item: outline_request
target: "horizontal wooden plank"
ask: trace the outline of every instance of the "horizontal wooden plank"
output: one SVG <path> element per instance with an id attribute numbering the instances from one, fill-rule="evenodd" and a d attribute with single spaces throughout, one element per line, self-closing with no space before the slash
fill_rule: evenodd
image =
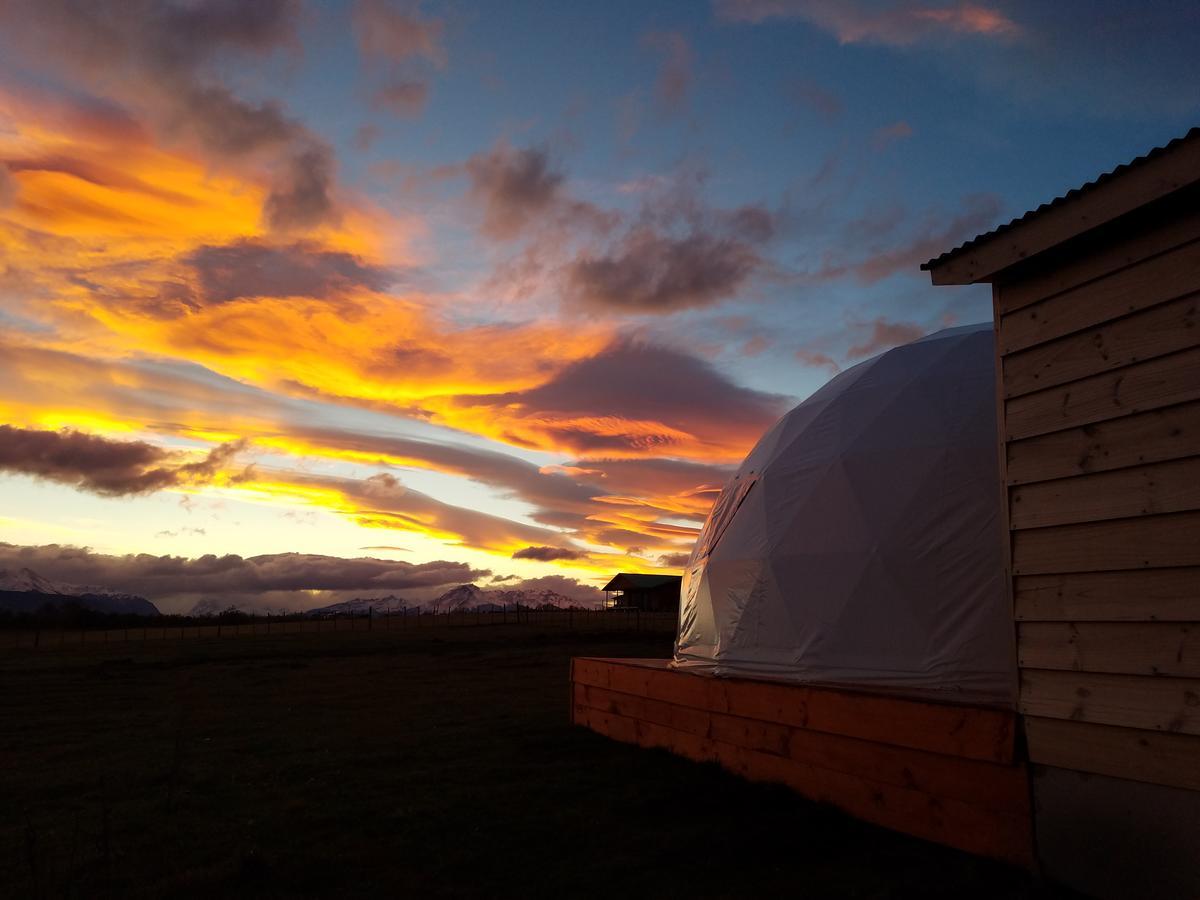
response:
<path id="1" fill-rule="evenodd" d="M 1200 289 L 1200 242 L 1193 242 L 1001 317 L 998 331 L 1000 354 L 1005 356 L 1195 292 Z"/>
<path id="2" fill-rule="evenodd" d="M 1200 399 L 1200 348 L 1195 348 L 1086 378 L 1066 385 L 1050 388 L 1005 401 L 1005 437 L 1010 441 L 1140 413 L 1152 409 Z"/>
<path id="3" fill-rule="evenodd" d="M 1109 275 L 1196 240 L 1200 238 L 1200 212 L 1190 203 L 1175 212 L 1163 211 L 1153 215 L 1153 224 L 1133 231 L 1124 231 L 1119 237 L 1081 247 L 1071 258 L 1059 260 L 1054 264 L 1000 285 L 999 296 L 995 307 L 998 314 L 1003 315 Z"/>
<path id="4" fill-rule="evenodd" d="M 1032 762 L 1073 770 L 1200 791 L 1200 737 L 1188 734 L 1175 734 L 1030 716 L 1023 719 L 1030 758 Z"/>
<path id="5" fill-rule="evenodd" d="M 1200 565 L 1200 511 L 1022 530 L 1012 532 L 1012 567 L 1014 575 L 1115 571 L 1131 569 L 1188 567 Z"/>
<path id="6" fill-rule="evenodd" d="M 1028 797 L 1022 787 L 1025 776 L 1018 766 L 947 756 L 889 744 L 857 739 L 714 712 L 708 712 L 583 685 L 576 685 L 576 704 L 668 727 L 684 732 L 765 753 L 785 756 L 807 764 L 869 778 L 1011 812 L 1028 811 Z"/>
<path id="7" fill-rule="evenodd" d="M 1022 714 L 1176 733 L 1200 734 L 1200 680 L 1195 679 L 1055 671 L 1022 668 L 1019 706 Z"/>
<path id="8" fill-rule="evenodd" d="M 1007 484 L 1019 484 L 1112 470 L 1126 467 L 1200 455 L 1200 402 L 1191 402 L 1006 443 Z"/>
<path id="9" fill-rule="evenodd" d="M 1002 357 L 1002 379 L 1005 397 L 1015 397 L 1045 388 L 1068 383 L 1097 373 L 1119 369 L 1137 362 L 1200 346 L 1200 329 L 1198 321 L 1200 294 L 1189 295 L 1071 335 Z"/>
<path id="10" fill-rule="evenodd" d="M 634 695 L 752 719 L 899 745 L 948 755 L 1010 763 L 1013 757 L 1015 726 L 1013 713 L 1008 710 L 919 700 L 888 694 L 845 690 L 775 681 L 722 678 L 639 664 L 639 660 L 576 659 L 575 677 L 578 682 Z"/>
<path id="11" fill-rule="evenodd" d="M 746 779 L 784 784 L 808 799 L 831 805 L 866 821 L 918 837 L 1025 866 L 1032 864 L 1031 818 L 1027 812 L 1012 813 L 944 797 L 932 796 L 912 787 L 903 786 L 810 765 L 790 758 L 758 751 L 597 710 L 583 710 L 581 724 L 619 740 L 662 749 L 699 762 L 715 762 Z M 1001 772 L 1005 767 L 989 767 Z M 1023 777 L 1025 769 L 1016 769 Z"/>
<path id="12" fill-rule="evenodd" d="M 1009 492 L 1011 528 L 1015 530 L 1065 524 L 1178 512 L 1200 509 L 1200 456 L 1190 458 L 1012 487 Z"/>
<path id="13" fill-rule="evenodd" d="M 1068 622 L 1023 622 L 1018 625 L 1018 657 L 1020 666 L 1027 668 L 1157 676 L 1161 675 L 1200 678 L 1200 623 Z"/>
<path id="14" fill-rule="evenodd" d="M 1020 576 L 1014 580 L 1015 615 L 1018 620 L 1039 621 L 1200 621 L 1200 568 L 1166 568 L 1145 570 Z"/>

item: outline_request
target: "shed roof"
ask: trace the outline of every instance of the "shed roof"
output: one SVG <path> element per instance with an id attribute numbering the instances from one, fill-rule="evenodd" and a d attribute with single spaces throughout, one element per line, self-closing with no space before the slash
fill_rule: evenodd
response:
<path id="1" fill-rule="evenodd" d="M 1200 183 L 1200 127 L 1193 127 L 1187 134 L 1113 169 L 1082 185 L 921 265 L 921 270 L 930 271 L 933 284 L 961 284 L 991 281 L 997 273 L 1173 193 Z"/>
<path id="2" fill-rule="evenodd" d="M 604 591 L 648 590 L 673 584 L 680 584 L 683 576 L 677 575 L 659 575 L 653 574 L 619 573 L 610 580 L 604 587 Z"/>

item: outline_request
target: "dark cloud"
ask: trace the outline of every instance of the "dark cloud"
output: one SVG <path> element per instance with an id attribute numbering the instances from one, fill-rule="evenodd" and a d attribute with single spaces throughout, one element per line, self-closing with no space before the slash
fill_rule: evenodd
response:
<path id="1" fill-rule="evenodd" d="M 490 150 L 472 157 L 463 165 L 471 180 L 471 193 L 484 210 L 484 231 L 493 238 L 507 240 L 515 238 L 537 217 L 550 211 L 558 198 L 565 177 L 552 166 L 547 149 L 541 148 L 516 149 L 503 144 L 499 144 Z"/>
<path id="2" fill-rule="evenodd" d="M 590 458 L 579 460 L 576 465 L 596 474 L 595 483 L 602 484 L 609 493 L 651 496 L 658 495 L 693 496 L 707 492 L 716 493 L 732 475 L 735 467 L 664 458 L 652 459 L 599 459 Z"/>
<path id="3" fill-rule="evenodd" d="M 35 66 L 55 65 L 59 71 L 73 74 L 87 90 L 111 95 L 145 112 L 166 135 L 193 141 L 222 160 L 265 163 L 273 176 L 263 215 L 270 226 L 283 229 L 306 228 L 336 217 L 332 195 L 335 167 L 331 149 L 303 125 L 286 115 L 281 105 L 271 101 L 256 103 L 239 98 L 221 81 L 221 72 L 231 55 L 261 59 L 282 48 L 297 46 L 296 29 L 301 7 L 298 0 L 213 0 L 207 3 L 161 2 L 157 0 L 9 0 L 0 6 L 0 30 L 21 40 L 9 42 L 10 48 Z"/>
<path id="4" fill-rule="evenodd" d="M 569 365 L 544 385 L 528 391 L 460 398 L 464 405 L 504 406 L 509 415 L 517 415 L 531 428 L 584 455 L 603 456 L 606 452 L 660 450 L 667 452 L 676 444 L 692 441 L 720 446 L 754 441 L 782 412 L 787 401 L 780 397 L 740 387 L 703 360 L 671 348 L 627 340 L 617 342 L 598 355 Z"/>
<path id="5" fill-rule="evenodd" d="M 1083 109 L 1106 117 L 1163 112 L 1188 117 L 1196 111 L 1195 95 L 1200 86 L 1200 54 L 1195 53 L 1195 36 L 1200 30 L 1200 7 L 1193 3 L 1129 3 L 1125 0 L 958 0 L 954 2 L 923 0 L 716 0 L 713 6 L 719 18 L 740 23 L 803 22 L 835 36 L 839 42 L 884 45 L 925 53 L 952 78 L 972 77 L 983 86 L 1031 105 L 1077 115 Z"/>
<path id="6" fill-rule="evenodd" d="M 907 121 L 899 120 L 876 130 L 872 136 L 872 146 L 877 151 L 881 151 L 887 148 L 892 143 L 911 137 L 914 133 L 912 126 Z"/>
<path id="7" fill-rule="evenodd" d="M 303 488 L 314 487 L 340 492 L 350 506 L 348 513 L 364 526 L 437 535 L 440 539 L 482 549 L 495 549 L 519 545 L 545 544 L 556 536 L 557 532 L 464 507 L 453 505 L 407 487 L 395 475 L 385 472 L 362 479 L 309 475 L 296 472 L 274 471 L 272 477 Z"/>
<path id="8" fill-rule="evenodd" d="M 72 430 L 50 431 L 18 428 L 10 425 L 0 425 L 0 470 L 69 485 L 77 489 L 105 496 L 126 496 L 149 493 L 184 484 L 201 484 L 212 480 L 246 445 L 239 440 L 213 448 L 201 461 L 187 463 L 179 461 L 181 455 L 142 441 L 118 441 Z"/>
<path id="9" fill-rule="evenodd" d="M 796 359 L 804 365 L 809 367 L 826 369 L 832 374 L 836 374 L 842 369 L 837 360 L 827 353 L 819 350 L 805 348 L 801 348 L 795 351 Z"/>
<path id="10" fill-rule="evenodd" d="M 373 291 L 384 291 L 396 280 L 396 273 L 389 268 L 369 264 L 346 252 L 325 250 L 307 241 L 278 246 L 248 239 L 230 244 L 201 246 L 184 257 L 183 262 L 195 269 L 203 299 L 209 303 L 220 303 L 247 297 L 283 297 L 296 296 L 324 298 L 358 288 Z"/>
<path id="11" fill-rule="evenodd" d="M 855 359 L 873 355 L 889 348 L 914 341 L 928 333 L 928 329 L 914 323 L 890 321 L 883 317 L 878 317 L 870 322 L 857 327 L 868 332 L 866 336 L 861 342 L 850 347 L 846 353 L 849 358 Z"/>
<path id="12" fill-rule="evenodd" d="M 662 314 L 685 308 L 708 306 L 733 296 L 747 281 L 761 261 L 757 252 L 750 244 L 736 238 L 696 232 L 678 238 L 660 234 L 647 229 L 633 231 L 614 251 L 598 255 L 583 255 L 568 266 L 566 273 L 568 295 L 584 307 L 631 312 Z"/>
<path id="13" fill-rule="evenodd" d="M 679 553 L 664 554 L 659 557 L 658 562 L 661 567 L 672 568 L 683 568 L 688 562 L 690 558 L 690 553 L 684 552 Z"/>
<path id="14" fill-rule="evenodd" d="M 195 558 L 133 554 L 120 556 L 97 553 L 85 548 L 61 545 L 23 546 L 0 543 L 0 568 L 29 568 L 52 581 L 71 584 L 88 584 L 141 595 L 155 601 L 211 595 L 221 598 L 244 598 L 276 592 L 345 591 L 386 593 L 431 588 L 471 581 L 492 574 L 461 563 L 441 560 L 417 564 L 366 557 L 351 559 L 314 554 L 280 553 L 245 558 L 235 554 L 219 556 L 210 554 Z M 321 605 L 309 597 L 306 606 Z"/>
<path id="15" fill-rule="evenodd" d="M 388 112 L 398 116 L 411 116 L 419 114 L 424 108 L 428 99 L 429 87 L 427 83 L 419 81 L 393 81 L 377 89 L 372 96 L 372 105 L 375 109 Z"/>
<path id="16" fill-rule="evenodd" d="M 719 17 L 733 21 L 759 23 L 773 19 L 794 19 L 806 21 L 834 35 L 842 44 L 861 43 L 903 46 L 954 36 L 973 36 L 1009 40 L 1021 34 L 1021 27 L 999 9 L 967 0 L 944 4 L 906 0 L 885 4 L 868 0 L 716 0 L 714 7 Z"/>
<path id="17" fill-rule="evenodd" d="M 2 162 L 0 162 L 0 209 L 4 209 L 10 206 L 15 202 L 17 193 L 17 184 L 11 173 L 10 168 Z"/>
<path id="18" fill-rule="evenodd" d="M 787 93 L 799 104 L 815 112 L 826 122 L 832 122 L 838 119 L 842 115 L 844 107 L 843 101 L 836 93 L 809 79 L 799 79 L 787 85 Z"/>
<path id="19" fill-rule="evenodd" d="M 880 241 L 855 260 L 827 259 L 823 267 L 809 277 L 819 282 L 851 276 L 868 285 L 900 272 L 913 273 L 919 265 L 949 247 L 954 246 L 994 226 L 1000 217 L 1001 203 L 996 194 L 972 194 L 963 199 L 964 211 L 950 219 L 936 211 L 930 211 L 918 220 L 910 233 L 889 246 Z M 875 230 L 883 238 L 903 221 L 903 215 L 893 219 L 888 212 L 887 227 Z M 847 232 L 870 233 L 870 223 L 858 222 L 847 225 Z"/>
<path id="20" fill-rule="evenodd" d="M 512 553 L 511 558 L 543 561 L 566 560 L 574 560 L 583 558 L 585 554 L 565 548 L 548 546 L 527 546 Z"/>
<path id="21" fill-rule="evenodd" d="M 422 17 L 418 3 L 393 3 L 386 0 L 357 0 L 353 12 L 353 26 L 360 51 L 368 57 L 399 63 L 419 56 L 438 65 L 445 65 L 445 52 L 441 44 L 444 23 L 439 19 Z"/>
<path id="22" fill-rule="evenodd" d="M 390 435 L 375 435 L 328 429 L 314 429 L 301 426 L 290 431 L 292 435 L 326 447 L 364 454 L 378 454 L 381 461 L 411 460 L 413 464 L 455 474 L 499 490 L 504 497 L 519 499 L 533 506 L 535 520 L 548 524 L 562 525 L 566 521 L 579 522 L 589 510 L 589 501 L 595 490 L 571 478 L 553 471 L 544 472 L 536 465 L 506 453 L 475 448 L 449 442 L 435 442 Z M 554 522 L 542 521 L 543 514 L 554 516 Z"/>
<path id="23" fill-rule="evenodd" d="M 661 106 L 668 110 L 678 110 L 685 104 L 691 85 L 693 76 L 694 54 L 690 43 L 681 33 L 672 31 L 653 31 L 643 36 L 642 43 L 661 55 L 661 66 L 655 88 L 656 95 Z"/>

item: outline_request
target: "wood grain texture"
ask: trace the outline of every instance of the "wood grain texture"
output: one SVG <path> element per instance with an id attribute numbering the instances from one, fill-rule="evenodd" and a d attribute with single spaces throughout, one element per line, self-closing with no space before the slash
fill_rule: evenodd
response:
<path id="1" fill-rule="evenodd" d="M 1016 486 L 1010 489 L 1010 527 L 1015 530 L 1065 524 L 1178 512 L 1200 509 L 1200 456 L 1191 458 L 1128 468 L 1076 477 Z"/>
<path id="2" fill-rule="evenodd" d="M 1146 568 L 1168 568 L 1200 566 L 1200 511 L 1024 530 L 1012 532 L 1014 575 L 1112 571 Z"/>
<path id="3" fill-rule="evenodd" d="M 1134 265 L 1193 241 L 1200 240 L 1200 212 L 1185 205 L 1184 210 L 1154 216 L 1154 225 L 1134 231 L 1125 230 L 1119 237 L 1081 247 L 1071 257 L 997 285 L 999 296 L 995 308 L 1000 315 L 1007 314 Z"/>
<path id="4" fill-rule="evenodd" d="M 1100 372 L 1114 370 L 1141 361 L 1200 346 L 1200 295 L 1195 293 L 1101 325 L 1002 357 L 1002 378 L 1005 397 L 1013 397 L 1077 380 Z M 1200 273 L 1197 274 L 1196 290 L 1200 290 Z"/>
<path id="5" fill-rule="evenodd" d="M 1019 576 L 1014 583 L 1015 609 L 1016 619 L 1026 621 L 1200 621 L 1200 568 L 1166 568 L 1145 570 Z"/>
<path id="6" fill-rule="evenodd" d="M 1013 761 L 1016 719 L 1010 710 L 918 700 L 886 693 L 871 693 L 773 681 L 723 678 L 672 670 L 659 661 L 582 658 L 575 660 L 575 682 L 632 695 L 729 715 L 963 757 L 1006 763 Z"/>
<path id="7" fill-rule="evenodd" d="M 1138 781 L 1200 791 L 1200 737 L 1188 734 L 1172 734 L 1065 720 L 1028 716 L 1024 721 L 1030 760 L 1036 763 Z"/>
<path id="8" fill-rule="evenodd" d="M 1027 668 L 1154 676 L 1159 675 L 1200 678 L 1200 623 L 1150 623 L 1022 622 L 1018 629 L 1018 657 L 1020 666 Z"/>
<path id="9" fill-rule="evenodd" d="M 635 696 L 577 684 L 575 704 L 667 727 L 702 738 L 719 741 L 752 750 L 787 757 L 806 764 L 860 776 L 1011 812 L 1028 812 L 1028 797 L 1022 788 L 1024 777 L 1019 767 L 927 752 L 887 743 L 869 741 L 704 710 L 698 710 Z"/>
<path id="10" fill-rule="evenodd" d="M 1200 348 L 1195 348 L 1086 378 L 1064 385 L 1009 399 L 1005 404 L 1005 435 L 1009 441 L 1135 414 L 1158 408 L 1200 399 Z"/>
<path id="11" fill-rule="evenodd" d="M 1192 293 L 1200 289 L 1200 242 L 1193 242 L 1001 317 L 999 328 L 1000 353 L 1006 356 Z"/>
<path id="12" fill-rule="evenodd" d="M 1175 733 L 1200 734 L 1200 680 L 1168 677 L 1152 677 L 1028 669 L 1022 669 L 1019 708 L 1024 715 L 1029 715 Z"/>
<path id="13" fill-rule="evenodd" d="M 1011 485 L 1060 478 L 1200 455 L 1200 402 L 1190 402 L 1011 442 L 1006 445 L 1006 480 Z"/>

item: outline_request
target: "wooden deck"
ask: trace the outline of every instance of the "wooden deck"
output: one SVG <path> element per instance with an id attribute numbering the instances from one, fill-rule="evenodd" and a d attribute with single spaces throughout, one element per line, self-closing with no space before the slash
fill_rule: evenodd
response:
<path id="1" fill-rule="evenodd" d="M 1028 769 L 1015 753 L 1015 713 L 1003 710 L 920 701 L 893 696 L 755 680 L 719 678 L 669 669 L 667 660 L 578 658 L 572 661 L 572 722 L 624 742 L 665 749 L 694 760 L 716 762 L 746 779 L 783 783 L 809 799 L 830 804 L 858 818 L 921 838 L 1030 868 L 1034 865 Z"/>

